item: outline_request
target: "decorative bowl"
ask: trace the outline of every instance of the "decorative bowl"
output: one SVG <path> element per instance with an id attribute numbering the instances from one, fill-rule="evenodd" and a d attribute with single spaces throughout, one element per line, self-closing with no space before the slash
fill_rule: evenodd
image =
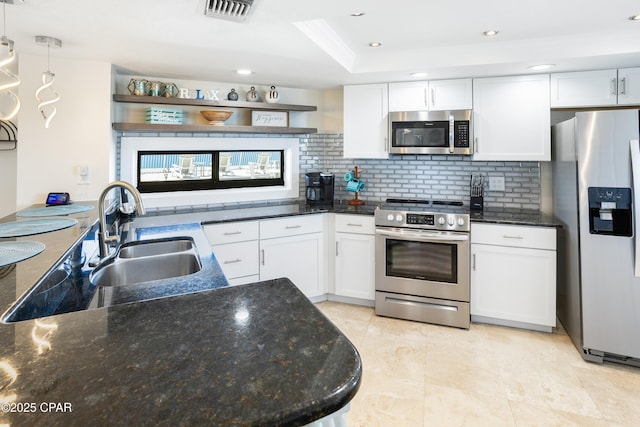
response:
<path id="1" fill-rule="evenodd" d="M 204 110 L 200 111 L 201 115 L 208 121 L 210 125 L 219 126 L 223 126 L 225 121 L 231 116 L 233 112 L 228 110 Z"/>

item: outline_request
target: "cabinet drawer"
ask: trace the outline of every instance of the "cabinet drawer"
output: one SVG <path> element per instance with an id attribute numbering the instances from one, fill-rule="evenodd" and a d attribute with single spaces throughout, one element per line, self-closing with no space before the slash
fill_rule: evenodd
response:
<path id="1" fill-rule="evenodd" d="M 335 232 L 342 232 L 358 234 L 366 234 L 373 235 L 375 232 L 374 218 L 372 216 L 341 214 L 335 214 Z"/>
<path id="2" fill-rule="evenodd" d="M 242 222 L 233 222 L 218 224 L 209 224 L 203 226 L 204 231 L 211 245 L 231 243 L 252 240 L 257 240 L 259 235 L 259 228 L 258 221 L 244 221 Z"/>
<path id="3" fill-rule="evenodd" d="M 323 231 L 323 215 L 300 215 L 283 218 L 270 220 L 264 220 L 260 221 L 260 239 L 266 239 L 282 237 L 319 232 Z"/>
<path id="4" fill-rule="evenodd" d="M 482 224 L 471 224 L 471 243 L 505 246 L 552 250 L 556 250 L 556 228 L 546 227 L 524 226 L 510 225 Z"/>
<path id="5" fill-rule="evenodd" d="M 213 247 L 213 251 L 227 279 L 259 274 L 258 253 L 259 255 L 258 240 L 236 243 L 221 245 L 217 245 Z"/>

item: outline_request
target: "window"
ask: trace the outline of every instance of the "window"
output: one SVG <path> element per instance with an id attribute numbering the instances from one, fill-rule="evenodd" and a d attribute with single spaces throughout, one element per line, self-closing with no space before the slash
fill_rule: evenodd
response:
<path id="1" fill-rule="evenodd" d="M 241 151 L 137 151 L 137 187 L 140 192 L 145 193 L 251 187 L 284 186 L 284 150 L 245 150 Z"/>
<path id="2" fill-rule="evenodd" d="M 120 154 L 116 159 L 119 163 L 119 171 L 115 178 L 127 181 L 143 191 L 142 197 L 146 208 L 173 208 L 181 206 L 199 206 L 213 204 L 298 199 L 300 195 L 300 141 L 298 137 L 274 137 L 228 137 L 210 136 L 202 137 L 152 136 L 121 136 L 118 142 Z M 249 185 L 257 183 L 269 183 L 264 175 L 254 172 L 254 177 L 264 179 L 251 181 L 236 179 L 234 184 L 232 177 L 240 177 L 239 170 L 248 170 L 251 177 L 250 161 L 256 162 L 260 153 L 271 153 L 269 168 L 271 172 L 280 161 L 280 177 L 274 178 L 285 185 L 271 185 L 259 187 L 237 185 Z M 180 164 L 179 159 L 180 154 L 193 155 L 199 169 L 188 176 L 182 175 L 182 181 L 175 175 L 173 182 L 169 181 L 171 166 Z M 222 153 L 251 153 L 256 160 L 243 156 L 244 165 L 229 162 L 229 167 L 239 172 L 234 174 L 225 173 L 225 159 L 219 160 Z M 211 170 L 210 177 L 195 179 L 208 166 Z M 167 181 L 163 178 L 167 167 Z M 201 153 L 210 157 L 198 157 Z M 223 172 L 221 181 L 219 171 Z M 224 189 L 223 185 L 231 186 Z M 147 182 L 140 182 L 141 178 Z M 214 185 L 216 177 L 218 182 Z"/>

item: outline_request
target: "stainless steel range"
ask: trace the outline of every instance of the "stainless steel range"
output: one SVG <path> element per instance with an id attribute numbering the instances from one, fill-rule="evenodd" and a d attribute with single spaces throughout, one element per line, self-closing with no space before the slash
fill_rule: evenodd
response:
<path id="1" fill-rule="evenodd" d="M 470 218 L 468 212 L 460 206 L 443 203 L 410 200 L 392 199 L 375 211 L 376 237 L 376 272 L 375 285 L 376 291 L 375 310 L 377 315 L 438 324 L 468 329 L 470 324 L 469 300 L 470 290 Z"/>

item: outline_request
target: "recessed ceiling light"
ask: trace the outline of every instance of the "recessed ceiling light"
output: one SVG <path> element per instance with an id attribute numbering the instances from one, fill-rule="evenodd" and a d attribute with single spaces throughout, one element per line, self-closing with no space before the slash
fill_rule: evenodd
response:
<path id="1" fill-rule="evenodd" d="M 368 44 L 370 45 L 368 46 L 373 47 L 379 47 L 383 44 L 379 42 L 372 42 Z"/>
<path id="2" fill-rule="evenodd" d="M 355 13 L 351 13 L 350 16 L 355 17 L 359 17 L 365 15 L 365 12 L 353 12 Z"/>
<path id="3" fill-rule="evenodd" d="M 498 30 L 488 30 L 481 33 L 485 36 L 495 36 L 500 33 L 499 32 Z"/>
<path id="4" fill-rule="evenodd" d="M 633 15 L 635 16 L 631 16 L 627 19 L 634 21 L 636 21 L 640 20 L 640 15 Z"/>
<path id="5" fill-rule="evenodd" d="M 529 66 L 528 69 L 534 71 L 546 70 L 551 68 L 555 66 L 555 64 L 539 64 L 537 65 Z"/>
<path id="6" fill-rule="evenodd" d="M 238 69 L 237 71 L 236 69 L 236 73 L 242 75 L 250 75 L 254 72 L 248 69 Z"/>
<path id="7" fill-rule="evenodd" d="M 421 78 L 429 76 L 427 72 L 413 72 L 415 73 L 410 73 L 410 76 L 414 78 Z"/>

